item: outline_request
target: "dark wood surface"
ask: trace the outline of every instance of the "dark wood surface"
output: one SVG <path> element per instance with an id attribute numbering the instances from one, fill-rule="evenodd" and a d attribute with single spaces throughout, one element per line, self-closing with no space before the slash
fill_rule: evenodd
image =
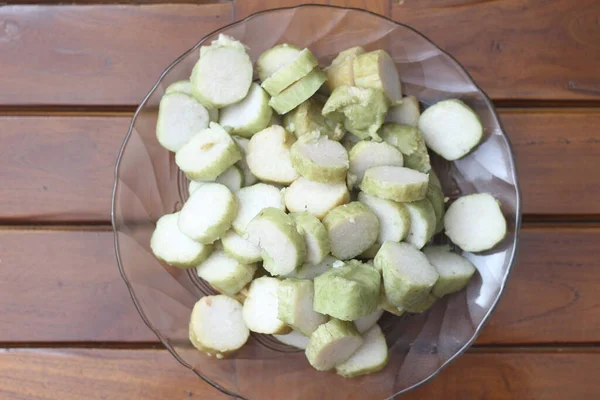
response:
<path id="1" fill-rule="evenodd" d="M 3 306 L 3 315 L 0 327 L 0 340 L 5 343 L 39 342 L 46 343 L 57 341 L 69 343 L 103 342 L 122 343 L 153 343 L 158 341 L 138 315 L 115 265 L 112 232 L 105 228 L 50 227 L 34 230 L 19 228 L 6 229 L 0 232 L 0 251 L 4 268 L 0 268 L 0 302 Z M 593 312 L 598 305 L 597 289 L 600 284 L 600 270 L 595 251 L 600 239 L 600 227 L 554 225 L 526 226 L 521 235 L 521 251 L 503 299 L 490 321 L 477 341 L 477 345 L 544 344 L 580 344 L 600 342 L 600 313 Z M 19 287 L 21 293 L 16 296 L 11 288 Z M 36 251 L 28 251 L 34 242 Z"/>
<path id="2" fill-rule="evenodd" d="M 0 398 L 29 400 L 38 399 L 85 399 L 94 400 L 117 399 L 152 399 L 158 400 L 183 399 L 220 400 L 228 398 L 209 386 L 194 374 L 186 371 L 166 350 L 86 349 L 66 349 L 20 349 L 3 352 L 0 356 Z"/>
<path id="3" fill-rule="evenodd" d="M 57 1 L 10 1 L 0 8 L 0 299 L 2 306 L 0 330 L 0 399 L 218 399 L 227 398 L 174 360 L 140 319 L 115 265 L 109 207 L 116 156 L 135 107 L 166 66 L 208 32 L 262 9 L 302 4 L 297 0 L 170 1 L 85 0 L 67 6 Z M 311 2 L 365 8 L 415 27 L 457 58 L 498 105 L 501 119 L 515 149 L 523 194 L 525 218 L 518 262 L 497 310 L 473 348 L 430 382 L 405 398 L 484 399 L 590 399 L 600 397 L 600 385 L 595 378 L 600 372 L 600 300 L 600 263 L 597 256 L 600 239 L 600 180 L 596 166 L 600 153 L 600 2 L 559 0 L 319 0 Z"/>
<path id="4" fill-rule="evenodd" d="M 0 7 L 0 18 L 3 28 L 0 32 L 0 71 L 0 105 L 137 105 L 152 86 L 166 67 L 208 33 L 232 21 L 232 3 L 214 4 L 157 4 L 140 6 L 126 5 L 50 5 L 46 6 L 12 5 Z"/>
<path id="5" fill-rule="evenodd" d="M 59 222 L 109 222 L 109 200 L 112 189 L 115 159 L 130 121 L 131 113 L 112 114 L 101 113 L 91 116 L 80 113 L 72 116 L 0 116 L 4 144 L 0 149 L 0 192 L 2 203 L 0 210 L 0 221 Z M 600 150 L 600 108 L 565 109 L 545 108 L 500 108 L 501 120 L 513 143 L 520 177 L 527 184 L 522 186 L 525 213 L 551 216 L 600 214 L 600 176 L 596 173 Z M 540 176 L 551 177 L 550 184 Z"/>
<path id="6" fill-rule="evenodd" d="M 556 347 L 550 351 L 527 351 L 519 348 L 513 351 L 479 352 L 464 355 L 429 383 L 401 398 L 414 400 L 429 399 L 474 399 L 497 400 L 533 399 L 596 399 L 600 390 L 600 383 L 596 378 L 600 372 L 600 354 L 595 350 L 586 349 L 574 351 Z"/>
<path id="7" fill-rule="evenodd" d="M 13 349 L 0 355 L 0 398 L 25 400 L 57 398 L 64 399 L 144 399 L 148 400 L 187 399 L 216 400 L 229 398 L 209 386 L 192 373 L 186 373 L 166 350 L 87 349 L 37 349 Z M 600 369 L 600 354 L 595 351 L 585 351 L 557 348 L 550 351 L 532 351 L 506 352 L 470 351 L 444 370 L 435 379 L 401 399 L 468 399 L 503 400 L 526 399 L 595 399 L 600 391 L 600 383 L 597 379 Z M 354 400 L 366 399 L 359 392 L 346 398 Z"/>
<path id="8" fill-rule="evenodd" d="M 4 28 L 0 35 L 1 66 L 0 85 L 0 105 L 136 105 L 165 67 L 209 32 L 232 21 L 234 10 L 232 2 L 216 4 L 154 4 L 142 6 L 111 5 L 69 6 L 44 6 L 14 5 L 2 7 L 0 13 Z M 594 0 L 555 0 L 551 1 L 529 0 L 462 1 L 446 0 L 424 6 L 420 0 L 393 1 L 393 6 L 387 1 L 347 1 L 332 1 L 336 5 L 363 6 L 417 28 L 460 61 L 489 95 L 498 100 L 576 100 L 597 101 L 600 90 L 597 72 L 600 68 L 600 49 L 597 45 L 599 30 L 596 18 L 600 11 L 600 3 Z M 301 4 L 294 0 L 234 0 L 235 15 L 238 19 L 265 8 Z M 115 85 L 105 86 L 108 79 Z"/>

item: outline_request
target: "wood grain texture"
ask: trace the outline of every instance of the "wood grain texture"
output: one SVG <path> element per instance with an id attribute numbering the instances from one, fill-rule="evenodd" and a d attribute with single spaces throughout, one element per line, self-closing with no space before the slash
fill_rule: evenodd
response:
<path id="1" fill-rule="evenodd" d="M 235 16 L 237 20 L 242 19 L 253 13 L 267 9 L 283 7 L 290 7 L 308 3 L 317 4 L 329 4 L 337 6 L 360 8 L 368 10 L 382 15 L 389 16 L 391 11 L 391 0 L 318 0 L 309 2 L 300 0 L 234 0 Z"/>
<path id="2" fill-rule="evenodd" d="M 221 400 L 229 398 L 203 381 L 191 371 L 182 366 L 165 350 L 76 350 L 23 349 L 0 352 L 0 397 L 4 399 L 19 400 L 42 400 L 53 399 L 68 400 L 143 399 L 147 400 L 184 399 Z"/>
<path id="3" fill-rule="evenodd" d="M 575 110 L 561 109 L 523 110 L 501 111 L 501 120 L 514 148 L 523 198 L 524 214 L 596 214 L 600 213 L 600 176 L 595 172 L 600 153 L 600 109 Z"/>
<path id="4" fill-rule="evenodd" d="M 68 3 L 70 4 L 83 5 L 100 4 L 113 5 L 117 4 L 134 5 L 161 4 L 166 2 L 162 0 L 78 0 Z M 34 4 L 51 5 L 60 5 L 65 3 L 58 0 L 5 0 L 3 3 L 10 5 Z M 169 3 L 182 3 L 205 4 L 224 3 L 231 0 L 169 0 Z"/>
<path id="5" fill-rule="evenodd" d="M 600 354 L 540 353 L 471 354 L 467 353 L 453 363 L 431 382 L 402 397 L 402 400 L 441 399 L 474 399 L 497 400 L 529 399 L 533 400 L 572 399 L 589 399 L 596 398 L 600 392 L 600 384 L 595 377 L 600 373 Z"/>
<path id="6" fill-rule="evenodd" d="M 480 86 L 492 97 L 498 99 L 543 99 L 547 100 L 583 99 L 598 100 L 600 96 L 600 77 L 597 72 L 600 68 L 600 23 L 600 2 L 593 0 L 583 0 L 575 2 L 568 0 L 494 0 L 488 1 L 466 0 L 402 0 L 393 2 L 392 17 L 417 29 L 455 57 L 469 72 Z"/>
<path id="7" fill-rule="evenodd" d="M 596 256 L 600 235 L 600 229 L 596 228 L 542 225 L 534 228 L 525 228 L 521 234 L 517 262 L 509 279 L 506 291 L 492 317 L 476 343 L 481 344 L 514 344 L 600 342 L 600 315 L 597 311 L 599 304 L 596 292 L 600 281 L 600 262 Z"/>
<path id="8" fill-rule="evenodd" d="M 190 399 L 215 400 L 228 398 L 177 363 L 166 350 L 100 350 L 66 349 L 62 350 L 32 349 L 28 350 L 13 350 L 0 353 L 0 397 L 14 399 L 51 399 L 72 400 L 85 398 L 90 400 L 111 399 Z M 432 381 L 401 398 L 412 399 L 475 399 L 498 400 L 527 399 L 561 400 L 566 399 L 593 399 L 600 391 L 600 384 L 596 378 L 600 371 L 600 353 L 585 354 L 569 351 L 557 353 L 467 353 L 454 362 Z M 364 394 L 357 393 L 347 399 L 365 399 Z"/>
<path id="9" fill-rule="evenodd" d="M 41 117 L 0 117 L 1 130 L 0 135 L 3 144 L 0 149 L 0 206 L 1 219 L 33 222 L 40 221 L 110 221 L 110 201 L 114 179 L 114 168 L 119 149 L 129 126 L 130 117 Z"/>
<path id="10" fill-rule="evenodd" d="M 114 256 L 112 231 L 27 231 L 11 229 L 0 231 L 0 302 L 3 306 L 3 317 L 0 326 L 0 342 L 75 342 L 96 341 L 137 342 L 156 341 L 154 334 L 147 328 L 138 316 L 119 274 Z M 593 311 L 597 308 L 597 289 L 600 284 L 600 263 L 596 256 L 596 247 L 600 240 L 600 228 L 576 228 L 552 226 L 543 229 L 539 228 L 524 229 L 521 238 L 521 250 L 506 292 L 498 308 L 477 343 L 482 344 L 582 343 L 600 341 L 600 314 Z"/>
<path id="11" fill-rule="evenodd" d="M 101 116 L 91 117 L 36 117 L 15 116 L 0 118 L 2 144 L 0 150 L 0 219 L 4 221 L 40 221 L 79 222 L 110 221 L 110 202 L 116 157 L 130 122 L 130 116 L 114 117 Z M 502 122 L 514 145 L 523 195 L 525 213 L 550 215 L 567 214 L 600 214 L 600 178 L 596 172 L 596 163 L 600 155 L 600 141 L 597 134 L 600 123 L 600 109 L 573 110 L 544 109 L 538 110 L 512 110 L 501 110 Z"/>
<path id="12" fill-rule="evenodd" d="M 25 230 L 9 229 L 0 231 L 0 303 L 2 307 L 2 321 L 0 325 L 0 342 L 40 342 L 101 341 L 105 342 L 156 341 L 156 337 L 145 325 L 136 310 L 118 271 L 113 248 L 113 235 L 111 231 L 73 230 Z"/>
<path id="13" fill-rule="evenodd" d="M 291 7 L 307 3 L 306 1 L 298 0 L 233 0 L 235 20 L 240 20 L 254 13 L 265 10 L 270 9 L 284 7 Z M 309 2 L 315 4 L 328 4 L 330 0 L 317 0 Z"/>
<path id="14" fill-rule="evenodd" d="M 60 116 L 0 116 L 0 224 L 27 224 L 31 227 L 8 226 L 0 230 L 0 343 L 9 348 L 0 350 L 0 399 L 228 399 L 181 365 L 165 350 L 140 349 L 160 344 L 138 315 L 115 263 L 112 232 L 101 226 L 31 228 L 34 223 L 107 223 L 115 160 L 129 123 L 130 115 Z M 140 101 L 167 65 L 206 34 L 230 22 L 266 8 L 296 5 L 298 0 L 234 0 L 211 4 L 213 0 L 174 0 L 167 4 L 153 4 L 155 0 L 119 1 L 125 5 L 52 5 L 43 0 L 34 6 L 10 5 L 0 8 L 0 114 L 20 110 L 79 109 L 130 110 Z M 470 350 L 429 383 L 402 399 L 592 399 L 600 394 L 600 350 L 581 344 L 600 343 L 597 289 L 600 284 L 600 262 L 596 256 L 600 235 L 600 225 L 528 225 L 522 233 L 520 254 L 503 299 L 476 344 L 486 346 Z M 315 0 L 322 3 L 365 8 L 416 27 L 459 60 L 489 94 L 504 104 L 548 104 L 553 101 L 600 101 L 600 2 L 593 0 Z M 502 109 L 500 117 L 514 145 L 522 187 L 525 213 L 552 217 L 600 214 L 600 180 L 595 167 L 600 155 L 600 109 Z M 35 348 L 70 346 L 129 347 L 137 350 Z M 8 3 L 34 3 L 30 0 L 8 0 Z M 106 0 L 79 0 L 83 3 L 102 3 Z M 543 346 L 534 348 L 508 347 L 517 345 Z M 364 394 L 356 393 L 348 398 L 364 398 Z"/>
<path id="15" fill-rule="evenodd" d="M 0 88 L 0 105 L 25 105 L 58 104 L 63 105 L 138 104 L 168 65 L 208 33 L 232 21 L 232 3 L 215 4 L 169 4 L 138 6 L 116 5 L 62 6 L 5 6 L 0 8 Z"/>
<path id="16" fill-rule="evenodd" d="M 205 34 L 230 22 L 232 17 L 232 3 L 214 4 L 170 4 L 135 6 L 5 6 L 0 9 L 0 52 L 4 55 L 0 60 L 0 88 L 0 105 L 78 104 L 85 105 L 132 105 L 138 103 L 164 68 Z M 395 1 L 391 16 L 420 30 L 459 59 L 492 97 L 499 99 L 598 99 L 600 84 L 596 71 L 600 68 L 600 48 L 597 44 L 599 3 L 593 0 L 574 1 L 560 0 L 538 5 L 539 0 L 518 0 L 475 2 L 471 1 L 462 6 L 450 2 L 448 7 L 441 6 L 424 8 L 415 0 L 404 0 L 401 5 Z M 237 0 L 235 6 L 238 19 L 258 10 L 297 4 L 296 0 Z M 374 2 L 373 11 L 380 12 L 382 3 Z M 362 5 L 353 0 L 351 5 Z"/>
<path id="17" fill-rule="evenodd" d="M 393 0 L 330 0 L 329 4 L 337 6 L 351 7 L 358 8 L 366 9 L 375 13 L 389 17 L 391 13 L 391 4 Z"/>

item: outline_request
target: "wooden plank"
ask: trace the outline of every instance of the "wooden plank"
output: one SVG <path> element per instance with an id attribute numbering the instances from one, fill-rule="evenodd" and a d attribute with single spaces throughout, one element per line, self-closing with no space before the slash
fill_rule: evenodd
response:
<path id="1" fill-rule="evenodd" d="M 306 1 L 298 0 L 233 0 L 235 19 L 240 20 L 254 13 L 264 10 L 285 7 L 291 7 L 307 3 Z M 328 4 L 328 0 L 316 0 L 310 2 L 314 4 Z"/>
<path id="2" fill-rule="evenodd" d="M 0 137 L 3 143 L 0 149 L 0 214 L 2 219 L 34 222 L 39 221 L 110 221 L 110 201 L 114 179 L 114 167 L 119 149 L 129 126 L 130 117 L 41 117 L 2 117 L 0 123 L 3 127 Z"/>
<path id="3" fill-rule="evenodd" d="M 0 105 L 38 105 L 42 104 L 81 105 L 131 105 L 139 103 L 167 66 L 206 34 L 232 21 L 232 3 L 198 5 L 194 4 L 170 4 L 135 6 L 122 5 L 58 6 L 5 6 L 0 8 L 0 71 Z"/>
<path id="4" fill-rule="evenodd" d="M 534 353 L 530 354 L 516 353 L 506 353 L 504 354 L 467 354 L 460 358 L 429 383 L 401 398 L 404 399 L 485 399 L 502 400 L 525 399 L 591 399 L 600 397 L 600 383 L 595 378 L 600 372 L 600 354 L 568 353 Z"/>
<path id="5" fill-rule="evenodd" d="M 391 12 L 391 6 L 392 0 L 330 0 L 329 4 L 337 6 L 351 7 L 356 8 L 360 8 L 365 9 L 378 14 L 386 16 L 390 16 Z"/>
<path id="6" fill-rule="evenodd" d="M 517 262 L 509 279 L 506 291 L 492 317 L 476 343 L 485 344 L 599 342 L 600 338 L 600 318 L 594 318 L 599 314 L 593 311 L 600 305 L 596 294 L 600 279 L 600 263 L 595 255 L 600 238 L 600 229 L 562 226 L 546 226 L 532 228 L 525 228 L 521 235 Z"/>
<path id="7" fill-rule="evenodd" d="M 545 1 L 533 0 L 496 0 L 488 1 L 466 0 L 402 0 L 393 2 L 392 18 L 417 29 L 455 57 L 469 72 L 480 86 L 491 96 L 498 99 L 564 99 L 584 99 L 597 100 L 600 93 L 600 80 L 597 72 L 600 68 L 600 48 L 598 44 L 600 8 L 600 2 L 593 0 L 583 0 L 575 2 L 568 0 Z M 553 45 L 547 46 L 549 40 Z"/>
<path id="8" fill-rule="evenodd" d="M 116 157 L 129 124 L 130 116 L 112 117 L 105 116 L 87 117 L 36 117 L 15 116 L 0 118 L 2 147 L 0 146 L 0 213 L 0 221 L 109 221 L 109 207 Z M 600 181 L 596 172 L 596 161 L 600 155 L 600 142 L 596 134 L 600 121 L 600 109 L 570 110 L 548 109 L 528 110 L 501 110 L 501 119 L 513 143 L 517 160 L 524 201 L 524 213 L 529 214 L 557 215 L 562 214 L 600 214 Z"/>
<path id="9" fill-rule="evenodd" d="M 18 5 L 1 7 L 0 13 L 3 29 L 0 35 L 0 69 L 4 72 L 0 76 L 0 106 L 53 104 L 72 105 L 135 105 L 145 95 L 164 68 L 205 34 L 232 21 L 232 3 L 198 5 L 192 4 L 58 6 L 36 6 Z M 600 67 L 600 49 L 594 45 L 600 4 L 593 0 L 573 1 L 559 0 L 537 8 L 535 0 L 519 0 L 472 2 L 459 6 L 423 8 L 414 0 L 404 0 L 401 5 L 395 1 L 392 16 L 420 30 L 458 58 L 492 97 L 499 99 L 596 99 L 600 86 L 596 72 Z M 277 6 L 296 4 L 296 0 L 282 0 L 263 3 L 237 0 L 236 17 L 240 18 L 254 11 Z M 552 39 L 552 51 L 546 44 Z M 534 8 L 537 17 L 530 16 Z"/>
<path id="10" fill-rule="evenodd" d="M 185 399 L 220 400 L 229 398 L 203 381 L 196 375 L 182 366 L 165 350 L 96 350 L 74 349 L 55 350 L 47 349 L 13 349 L 0 352 L 0 398 L 21 400 L 46 399 L 76 400 L 81 399 L 95 400 L 114 399 L 143 399 L 148 400 Z"/>
<path id="11" fill-rule="evenodd" d="M 70 4 L 81 5 L 100 4 L 106 4 L 110 5 L 121 4 L 125 4 L 144 5 L 158 3 L 160 4 L 165 2 L 162 0 L 77 0 L 69 3 Z M 2 4 L 13 5 L 31 4 L 54 5 L 66 4 L 58 0 L 5 0 Z M 184 3 L 205 4 L 224 3 L 231 0 L 169 0 L 169 3 Z"/>
<path id="12" fill-rule="evenodd" d="M 8 229 L 0 232 L 0 247 L 1 261 L 4 268 L 0 268 L 0 302 L 3 306 L 3 322 L 0 326 L 0 342 L 56 342 L 115 341 L 119 342 L 156 341 L 155 337 L 146 327 L 137 315 L 125 286 L 120 277 L 114 257 L 112 231 L 78 231 L 74 230 L 50 231 Z M 583 343 L 600 341 L 600 314 L 592 312 L 598 305 L 597 288 L 600 283 L 600 262 L 596 256 L 596 247 L 600 240 L 600 227 L 587 228 L 563 227 L 559 225 L 542 228 L 527 228 L 522 231 L 519 256 L 504 297 L 490 322 L 479 339 L 477 344 Z"/>
<path id="13" fill-rule="evenodd" d="M 228 398 L 177 363 L 166 350 L 137 350 L 67 349 L 61 350 L 39 349 L 23 350 L 4 351 L 0 356 L 0 397 L 15 399 L 40 399 L 59 398 L 63 400 L 80 399 L 134 398 L 151 400 L 196 398 L 206 400 Z M 566 399 L 591 399 L 600 397 L 600 384 L 596 378 L 600 371 L 600 353 L 561 352 L 546 353 L 468 353 L 458 359 L 430 382 L 403 397 L 409 399 L 491 399 L 496 400 L 529 399 L 561 400 Z M 345 393 L 343 386 L 336 388 L 337 398 L 352 399 L 365 398 L 365 393 Z M 287 392 L 276 398 L 302 399 L 306 397 L 294 397 L 293 393 Z M 273 385 L 279 377 L 273 375 Z"/>
<path id="14" fill-rule="evenodd" d="M 306 1 L 298 0 L 234 0 L 235 10 L 235 16 L 237 20 L 242 19 L 256 12 L 268 9 L 284 7 L 290 7 L 308 3 Z M 309 2 L 313 4 L 327 4 L 344 7 L 362 8 L 382 15 L 389 16 L 391 12 L 391 0 L 320 0 Z"/>
<path id="15" fill-rule="evenodd" d="M 583 110 L 550 109 L 540 110 L 501 110 L 501 121 L 512 142 L 516 157 L 519 177 L 523 196 L 524 214 L 599 214 L 600 204 L 596 201 L 600 196 L 600 177 L 594 172 L 600 155 L 600 140 L 598 136 L 600 123 L 600 108 Z"/>
<path id="16" fill-rule="evenodd" d="M 29 342 L 114 341 L 118 342 L 137 341 L 156 341 L 156 337 L 145 325 L 136 310 L 118 271 L 113 248 L 113 235 L 111 231 L 71 230 L 24 230 L 10 229 L 0 231 L 0 276 L 0 303 L 3 309 L 3 317 L 0 326 L 0 342 Z"/>

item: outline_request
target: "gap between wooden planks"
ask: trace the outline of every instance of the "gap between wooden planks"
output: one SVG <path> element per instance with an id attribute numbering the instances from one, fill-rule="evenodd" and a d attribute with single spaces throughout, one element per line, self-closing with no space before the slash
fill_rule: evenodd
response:
<path id="1" fill-rule="evenodd" d="M 13 350 L 0 353 L 0 397 L 15 399 L 47 398 L 50 393 L 53 397 L 68 400 L 85 398 L 91 400 L 111 398 L 141 398 L 152 400 L 195 398 L 206 400 L 229 398 L 202 381 L 193 373 L 182 366 L 165 350 L 137 350 L 31 349 L 27 350 Z M 528 399 L 541 399 L 554 400 L 595 398 L 600 389 L 600 384 L 596 378 L 600 372 L 600 354 L 596 352 L 588 353 L 572 352 L 558 348 L 553 352 L 489 353 L 484 354 L 469 352 L 456 360 L 429 383 L 402 397 L 408 399 L 468 399 L 481 398 L 497 400 Z M 365 398 L 355 393 L 343 398 L 350 399 Z M 277 377 L 271 377 L 273 384 L 277 385 Z"/>
<path id="2" fill-rule="evenodd" d="M 253 12 L 273 7 L 298 4 L 297 0 L 236 0 L 228 3 L 209 4 L 93 5 L 28 6 L 24 5 L 0 7 L 0 52 L 3 56 L 0 60 L 0 106 L 23 105 L 137 105 L 166 66 L 208 33 L 233 21 L 233 13 L 239 19 Z M 465 0 L 444 0 L 423 8 L 417 0 L 394 1 L 390 12 L 391 1 L 356 1 L 330 0 L 331 4 L 365 7 L 392 17 L 419 30 L 457 58 L 493 99 L 562 100 L 598 100 L 600 84 L 597 72 L 600 68 L 600 49 L 597 45 L 597 19 L 600 12 L 600 2 L 593 0 L 556 0 L 539 7 L 537 0 L 513 0 L 476 2 Z"/>
<path id="3" fill-rule="evenodd" d="M 95 116 L 58 116 L 54 117 L 34 116 L 0 116 L 2 146 L 0 151 L 0 223 L 25 223 L 30 224 L 63 222 L 72 223 L 105 223 L 109 222 L 110 202 L 114 177 L 114 164 L 130 121 L 130 115 L 112 117 L 99 114 Z M 600 214 L 600 178 L 596 171 L 597 160 L 600 155 L 600 139 L 596 136 L 600 125 L 600 109 L 553 109 L 500 109 L 500 115 L 506 131 L 512 141 L 516 156 L 523 197 L 524 213 L 551 216 Z"/>
<path id="4" fill-rule="evenodd" d="M 145 326 L 134 307 L 117 267 L 114 254 L 112 232 L 108 230 L 98 231 L 90 227 L 82 229 L 64 228 L 57 230 L 24 230 L 16 228 L 0 230 L 0 302 L 3 306 L 3 317 L 0 326 L 0 343 L 7 347 L 12 341 L 19 347 L 28 342 L 49 343 L 117 343 L 158 342 L 153 333 Z M 600 270 L 596 252 L 597 244 L 600 240 L 600 225 L 588 226 L 553 225 L 546 224 L 541 227 L 525 227 L 521 234 L 519 255 L 505 293 L 496 311 L 476 343 L 482 345 L 600 343 L 600 315 L 591 312 L 597 305 L 597 288 L 600 283 Z"/>

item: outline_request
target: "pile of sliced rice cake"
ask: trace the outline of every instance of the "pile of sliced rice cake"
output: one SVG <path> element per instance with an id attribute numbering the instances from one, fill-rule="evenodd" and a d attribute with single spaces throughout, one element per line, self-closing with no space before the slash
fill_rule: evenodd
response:
<path id="1" fill-rule="evenodd" d="M 465 195 L 446 207 L 447 200 L 429 159 L 428 149 L 451 161 L 467 155 L 482 139 L 482 125 L 473 110 L 459 99 L 449 99 L 430 106 L 421 114 L 419 101 L 413 96 L 403 96 L 401 81 L 392 58 L 384 49 L 368 52 L 359 47 L 344 50 L 324 69 L 310 50 L 283 43 L 264 51 L 254 66 L 243 43 L 222 34 L 209 46 L 203 46 L 189 80 L 170 84 L 161 100 L 157 125 L 157 141 L 174 154 L 176 163 L 189 179 L 189 197 L 180 211 L 159 218 L 150 243 L 156 258 L 174 267 L 191 268 L 220 294 L 201 298 L 194 306 L 189 325 L 190 342 L 199 350 L 220 359 L 233 353 L 245 344 L 251 332 L 271 335 L 286 344 L 305 350 L 308 362 L 318 371 L 334 370 L 346 378 L 380 371 L 388 361 L 388 344 L 377 322 L 385 311 L 397 315 L 425 312 L 440 298 L 464 289 L 475 272 L 475 266 L 448 246 L 431 245 L 434 234 L 442 232 L 462 251 L 478 252 L 490 249 L 506 236 L 506 223 L 498 202 L 488 193 Z M 254 67 L 261 81 L 253 83 Z"/>

